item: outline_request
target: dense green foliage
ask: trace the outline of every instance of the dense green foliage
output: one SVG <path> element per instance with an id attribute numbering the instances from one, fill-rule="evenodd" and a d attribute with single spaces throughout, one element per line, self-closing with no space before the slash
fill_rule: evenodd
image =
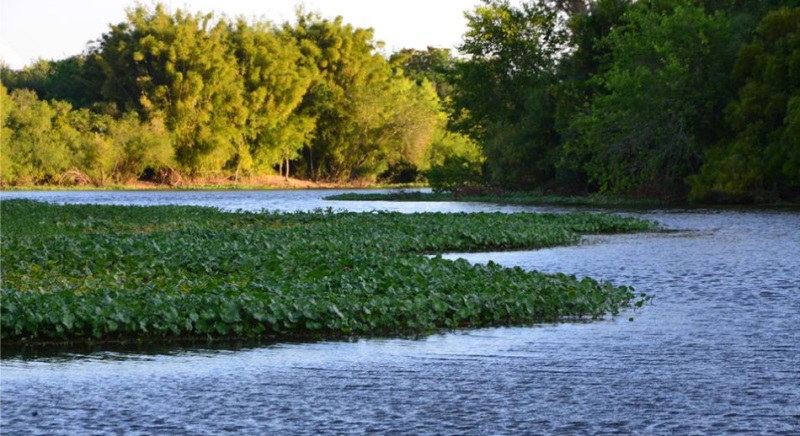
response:
<path id="1" fill-rule="evenodd" d="M 598 317 L 643 300 L 628 288 L 559 274 L 551 275 L 501 267 L 495 264 L 475 265 L 420 254 L 452 251 L 536 248 L 577 242 L 580 233 L 627 232 L 653 230 L 656 224 L 612 215 L 462 214 L 333 213 L 224 213 L 214 209 L 191 207 L 133 207 L 78 205 L 59 206 L 20 200 L 7 200 L 0 203 L 3 219 L 0 318 L 3 344 L 33 340 L 77 341 L 205 336 L 311 336 L 388 335 L 424 333 L 439 328 L 517 324 L 559 320 L 568 317 Z"/>
<path id="2" fill-rule="evenodd" d="M 702 154 L 703 143 L 714 142 L 727 89 L 726 62 L 730 57 L 728 20 L 721 14 L 707 15 L 702 6 L 686 3 L 663 8 L 664 12 L 642 7 L 631 7 L 623 17 L 623 26 L 613 31 L 603 40 L 613 60 L 604 71 L 592 78 L 602 85 L 602 91 L 593 97 L 588 111 L 575 116 L 570 127 L 575 137 L 568 145 L 574 155 L 585 157 L 587 174 L 604 190 L 658 195 L 681 194 L 686 176 L 697 171 Z"/>
<path id="3" fill-rule="evenodd" d="M 477 186 L 570 195 L 599 193 L 676 201 L 800 201 L 800 93 L 798 73 L 800 0 L 485 0 L 466 14 L 468 28 L 456 58 L 446 48 L 404 49 L 386 57 L 369 29 L 353 28 L 340 17 L 332 20 L 300 12 L 295 23 L 250 22 L 181 11 L 171 13 L 162 5 L 131 9 L 125 22 L 114 25 L 85 54 L 58 61 L 40 61 L 20 72 L 1 68 L 3 141 L 1 184 L 89 182 L 100 185 L 144 177 L 172 184 L 184 177 L 245 177 L 273 172 L 315 180 L 416 182 L 427 179 L 433 188 L 444 191 Z M 130 129 L 146 132 L 142 140 L 135 139 Z"/>
<path id="4" fill-rule="evenodd" d="M 156 120 L 143 123 L 134 113 L 128 113 L 116 118 L 103 114 L 94 113 L 86 109 L 73 110 L 68 102 L 56 101 L 49 102 L 38 99 L 33 91 L 24 89 L 15 91 L 9 96 L 0 85 L 0 105 L 2 109 L 2 149 L 0 153 L 0 177 L 3 183 L 24 183 L 47 182 L 55 184 L 91 183 L 97 185 L 105 185 L 109 183 L 124 183 L 135 179 L 147 168 L 169 167 L 173 161 L 169 135 L 163 125 Z"/>
<path id="5" fill-rule="evenodd" d="M 454 125 L 480 143 L 487 158 L 490 181 L 512 188 L 543 185 L 553 177 L 553 171 L 551 151 L 556 144 L 553 115 L 553 102 L 548 93 L 556 75 L 556 56 L 566 48 L 567 36 L 563 21 L 557 11 L 541 3 L 523 3 L 520 8 L 513 7 L 507 2 L 488 2 L 467 16 L 470 28 L 461 49 L 471 59 L 456 65 L 453 74 L 454 88 L 453 97 Z"/>
<path id="6" fill-rule="evenodd" d="M 797 101 L 798 2 L 794 0 L 753 2 L 716 0 L 580 0 L 568 1 L 530 0 L 513 7 L 507 0 L 487 0 L 468 15 L 469 30 L 460 49 L 472 57 L 454 68 L 454 125 L 480 143 L 487 158 L 487 182 L 505 187 L 576 193 L 600 192 L 684 200 L 690 191 L 694 199 L 800 199 L 797 131 L 795 125 Z"/>
<path id="7" fill-rule="evenodd" d="M 694 193 L 697 197 L 719 196 L 738 197 L 755 195 L 767 201 L 792 197 L 800 185 L 800 7 L 791 9 L 783 8 L 769 13 L 758 26 L 754 40 L 741 48 L 734 67 L 734 78 L 740 85 L 737 98 L 728 106 L 726 113 L 732 132 L 716 146 L 708 151 L 708 158 L 699 175 L 691 180 Z"/>
<path id="8" fill-rule="evenodd" d="M 274 173 L 336 182 L 398 178 L 404 170 L 414 183 L 436 158 L 441 162 L 452 154 L 480 161 L 478 148 L 467 139 L 446 131 L 446 115 L 436 88 L 445 86 L 440 72 L 429 80 L 417 74 L 419 63 L 388 60 L 378 52 L 381 43 L 374 40 L 370 29 L 355 28 L 339 18 L 329 20 L 299 11 L 296 23 L 279 25 L 177 10 L 173 13 L 160 4 L 151 9 L 141 6 L 129 10 L 126 21 L 111 26 L 86 53 L 59 61 L 41 60 L 19 72 L 1 68 L 3 88 L 2 184 L 122 183 L 137 178 L 173 183 L 186 179 L 227 177 L 231 179 Z M 452 59 L 448 51 L 432 51 L 444 66 Z M 144 131 L 141 141 L 134 138 Z"/>

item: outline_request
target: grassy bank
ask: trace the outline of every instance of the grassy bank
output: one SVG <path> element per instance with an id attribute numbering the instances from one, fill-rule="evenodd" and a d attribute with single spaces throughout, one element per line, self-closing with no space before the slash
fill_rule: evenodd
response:
<path id="1" fill-rule="evenodd" d="M 482 195 L 469 194 L 459 195 L 448 192 L 441 193 L 412 191 L 408 192 L 399 191 L 387 193 L 350 193 L 328 196 L 325 200 L 352 201 L 407 201 L 434 202 L 445 201 L 478 202 L 517 205 L 545 205 L 607 207 L 611 208 L 630 207 L 653 207 L 665 205 L 662 201 L 651 199 L 629 199 L 606 196 L 551 196 L 525 192 L 513 192 L 500 194 Z"/>
<path id="2" fill-rule="evenodd" d="M 600 317 L 645 300 L 627 287 L 557 274 L 553 276 L 493 265 L 477 265 L 420 255 L 439 252 L 536 248 L 575 243 L 582 233 L 652 231 L 656 224 L 612 215 L 465 214 L 327 213 L 225 213 L 209 208 L 169 206 L 151 207 L 79 205 L 59 206 L 23 200 L 0 201 L 2 220 L 2 290 L 0 308 L 2 343 L 140 340 L 194 337 L 345 337 L 355 335 L 403 335 L 425 333 L 444 328 L 526 324 L 575 317 Z"/>

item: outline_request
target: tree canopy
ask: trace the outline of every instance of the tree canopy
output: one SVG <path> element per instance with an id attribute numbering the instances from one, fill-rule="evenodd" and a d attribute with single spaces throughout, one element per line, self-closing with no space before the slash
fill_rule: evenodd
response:
<path id="1" fill-rule="evenodd" d="M 42 60 L 21 71 L 0 70 L 5 92 L 4 99 L 3 183 L 58 183 L 62 181 L 88 181 L 99 185 L 147 176 L 170 180 L 175 173 L 191 178 L 220 177 L 238 178 L 274 173 L 334 181 L 367 180 L 393 175 L 389 169 L 398 166 L 412 167 L 416 174 L 429 167 L 429 149 L 445 130 L 447 117 L 433 81 L 412 74 L 411 66 L 391 62 L 380 51 L 371 29 L 354 28 L 340 17 L 331 20 L 299 11 L 296 23 L 278 24 L 175 10 L 159 4 L 151 8 L 139 6 L 129 10 L 125 21 L 111 26 L 85 53 L 60 61 Z"/>
<path id="2" fill-rule="evenodd" d="M 90 182 L 96 184 L 119 183 L 143 177 L 167 182 L 183 178 L 227 177 L 232 180 L 272 173 L 316 180 L 370 182 L 380 179 L 414 181 L 424 177 L 443 189 L 462 184 L 569 194 L 606 193 L 677 200 L 748 201 L 800 200 L 800 0 L 531 0 L 484 0 L 465 14 L 468 28 L 456 55 L 443 48 L 403 49 L 387 56 L 370 29 L 354 27 L 340 17 L 329 19 L 300 10 L 294 22 L 280 23 L 235 19 L 159 6 L 130 8 L 125 21 L 111 26 L 86 52 L 61 60 L 41 60 L 18 72 L 0 66 L 3 140 L 0 162 L 2 184 Z"/>
<path id="3" fill-rule="evenodd" d="M 487 159 L 486 182 L 504 187 L 563 192 L 600 192 L 671 199 L 800 199 L 797 171 L 796 93 L 800 78 L 796 77 L 797 0 L 759 2 L 758 8 L 750 2 L 715 0 L 621 0 L 571 1 L 531 0 L 514 7 L 506 0 L 486 0 L 467 15 L 469 29 L 460 49 L 470 57 L 455 66 L 452 123 L 480 145 Z"/>

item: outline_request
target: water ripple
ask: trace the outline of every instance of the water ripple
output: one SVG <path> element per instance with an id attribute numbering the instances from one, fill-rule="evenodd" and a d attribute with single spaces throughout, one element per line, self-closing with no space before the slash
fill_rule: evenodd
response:
<path id="1" fill-rule="evenodd" d="M 540 251 L 454 254 L 449 257 L 593 277 L 632 285 L 657 297 L 643 310 L 598 322 L 456 331 L 415 340 L 391 339 L 253 346 L 225 349 L 201 348 L 86 352 L 24 358 L 4 358 L 0 364 L 1 424 L 3 433 L 24 435 L 125 434 L 454 434 L 800 434 L 800 214 L 776 212 L 706 211 L 663 211 L 641 214 L 682 232 L 659 234 L 587 237 L 583 244 Z"/>

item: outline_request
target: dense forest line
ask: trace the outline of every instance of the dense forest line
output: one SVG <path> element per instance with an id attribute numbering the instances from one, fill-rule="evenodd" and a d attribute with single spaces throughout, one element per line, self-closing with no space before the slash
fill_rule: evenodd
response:
<path id="1" fill-rule="evenodd" d="M 272 24 L 157 7 L 130 9 L 126 21 L 113 26 L 83 53 L 63 60 L 40 61 L 20 71 L 1 68 L 2 147 L 0 173 L 4 185 L 40 183 L 123 183 L 139 179 L 173 183 L 181 179 L 227 177 L 233 180 L 271 173 L 328 181 L 428 181 L 441 188 L 469 185 L 572 194 L 601 192 L 640 197 L 710 201 L 798 201 L 800 197 L 800 0 L 527 0 L 515 6 L 503 0 L 487 0 L 465 14 L 469 27 L 456 57 L 448 49 L 405 50 L 386 56 L 370 31 L 300 11 L 294 23 Z"/>
<path id="2" fill-rule="evenodd" d="M 404 73 L 403 64 L 439 55 L 449 57 L 446 51 L 402 51 L 388 59 L 381 54 L 371 30 L 354 28 L 339 18 L 328 20 L 312 14 L 299 13 L 295 24 L 277 25 L 182 11 L 169 12 L 163 4 L 150 9 L 141 6 L 129 11 L 126 21 L 114 26 L 83 54 L 56 61 L 41 61 L 21 71 L 2 70 L 3 143 L 2 178 L 5 184 L 56 183 L 126 183 L 143 177 L 169 183 L 187 179 L 229 177 L 235 179 L 277 172 L 287 176 L 333 181 L 374 180 L 380 175 L 411 178 L 450 155 L 481 156 L 476 144 L 463 135 L 446 131 L 447 117 L 433 83 L 420 76 L 414 80 Z"/>

